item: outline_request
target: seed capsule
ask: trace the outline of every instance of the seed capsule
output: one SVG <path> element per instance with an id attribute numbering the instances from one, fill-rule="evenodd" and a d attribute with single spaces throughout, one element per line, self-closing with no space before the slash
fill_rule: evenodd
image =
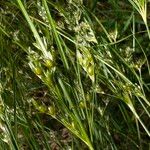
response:
<path id="1" fill-rule="evenodd" d="M 81 108 L 85 108 L 85 105 L 83 101 L 82 100 L 79 104 L 80 109 Z"/>
<path id="2" fill-rule="evenodd" d="M 42 73 L 42 72 L 41 68 L 37 67 L 34 69 L 35 74 L 37 75 L 41 75 Z"/>
<path id="3" fill-rule="evenodd" d="M 53 106 L 49 106 L 48 109 L 48 113 L 53 116 L 55 116 L 56 112 L 54 107 Z"/>
<path id="4" fill-rule="evenodd" d="M 45 113 L 46 112 L 46 108 L 43 106 L 39 106 L 38 109 L 40 112 Z"/>
<path id="5" fill-rule="evenodd" d="M 94 74 L 94 67 L 93 66 L 89 66 L 88 68 L 88 72 L 90 76 L 93 76 Z"/>
<path id="6" fill-rule="evenodd" d="M 74 122 L 71 122 L 72 129 L 73 128 L 75 128 L 75 126 Z"/>
<path id="7" fill-rule="evenodd" d="M 87 67 L 89 63 L 89 61 L 85 58 L 82 62 L 84 67 Z"/>
<path id="8" fill-rule="evenodd" d="M 91 55 L 89 55 L 87 59 L 89 63 L 90 62 L 93 62 L 93 59 Z"/>
<path id="9" fill-rule="evenodd" d="M 48 58 L 45 62 L 45 66 L 49 68 L 51 68 L 53 66 L 53 62 L 49 59 Z"/>

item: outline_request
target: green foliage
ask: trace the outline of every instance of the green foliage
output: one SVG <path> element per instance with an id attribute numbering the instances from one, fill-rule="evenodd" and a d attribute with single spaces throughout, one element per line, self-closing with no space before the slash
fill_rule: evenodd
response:
<path id="1" fill-rule="evenodd" d="M 82 0 L 44 0 L 26 1 L 16 0 L 12 1 L 6 0 L 1 0 L 0 17 L 1 21 L 0 28 L 0 44 L 1 48 L 0 57 L 0 76 L 1 80 L 0 85 L 0 134 L 0 148 L 5 149 L 86 149 L 94 150 L 107 149 L 149 149 L 150 127 L 150 101 L 149 96 L 150 88 L 149 43 L 150 37 L 148 12 L 149 2 L 137 0 L 122 1 L 114 0 L 103 1 L 91 0 L 86 1 Z"/>

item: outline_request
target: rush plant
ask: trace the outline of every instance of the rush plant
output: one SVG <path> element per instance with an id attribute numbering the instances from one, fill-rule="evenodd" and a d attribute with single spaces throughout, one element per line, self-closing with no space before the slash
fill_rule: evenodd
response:
<path id="1" fill-rule="evenodd" d="M 150 89 L 149 48 L 149 42 L 150 38 L 148 16 L 148 1 L 133 0 L 125 1 L 111 0 L 107 2 L 74 0 L 64 0 L 60 1 L 44 0 L 27 1 L 17 0 L 13 1 L 2 1 L 3 5 L 1 12 L 1 22 L 0 26 L 1 36 L 1 45 L 2 49 L 1 54 L 1 69 L 0 104 L 0 131 L 2 134 L 0 137 L 0 145 L 5 149 L 25 149 L 24 146 L 28 149 L 88 149 L 92 150 L 109 149 L 141 149 L 148 148 L 148 143 L 150 136 L 150 125 L 149 121 L 150 115 L 150 106 L 149 93 Z M 10 13 L 14 18 L 8 16 Z M 10 6 L 13 9 L 9 10 Z M 8 23 L 11 22 L 11 27 Z"/>

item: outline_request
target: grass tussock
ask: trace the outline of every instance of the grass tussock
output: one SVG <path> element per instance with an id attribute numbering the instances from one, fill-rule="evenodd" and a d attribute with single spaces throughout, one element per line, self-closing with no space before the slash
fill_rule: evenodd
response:
<path id="1" fill-rule="evenodd" d="M 90 0 L 64 0 L 60 1 L 56 0 L 30 0 L 26 1 L 18 0 L 1 0 L 0 5 L 0 134 L 0 149 L 33 149 L 37 150 L 42 149 L 50 150 L 69 149 L 73 150 L 80 149 L 100 150 L 109 149 L 115 150 L 120 149 L 137 149 L 144 150 L 150 148 L 150 101 L 149 97 L 150 87 L 150 56 L 149 47 L 150 49 L 149 11 L 150 3 L 145 0 L 110 0 L 106 1 Z"/>

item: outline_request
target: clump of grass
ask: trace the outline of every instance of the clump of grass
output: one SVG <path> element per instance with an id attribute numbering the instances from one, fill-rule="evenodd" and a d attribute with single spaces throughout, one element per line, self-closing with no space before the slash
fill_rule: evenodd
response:
<path id="1" fill-rule="evenodd" d="M 149 90 L 149 53 L 145 46 L 149 43 L 149 32 L 147 18 L 147 1 L 130 1 L 130 3 L 112 1 L 103 3 L 96 1 L 90 1 L 86 4 L 81 0 L 55 2 L 43 0 L 31 3 L 30 0 L 28 3 L 18 0 L 14 3 L 3 3 L 14 6 L 15 21 L 20 25 L 15 32 L 9 27 L 7 27 L 8 22 L 5 19 L 6 15 L 2 13 L 1 35 L 1 39 L 7 39 L 8 43 L 4 44 L 1 42 L 3 48 L 2 55 L 4 55 L 1 72 L 3 79 L 1 83 L 2 105 L 1 117 L 2 123 L 1 127 L 4 137 L 1 137 L 1 144 L 3 147 L 10 146 L 10 148 L 20 149 L 27 140 L 27 147 L 33 149 L 41 149 L 39 148 L 51 149 L 53 140 L 48 133 L 52 133 L 51 128 L 43 124 L 44 119 L 40 117 L 41 114 L 50 118 L 59 125 L 68 129 L 70 133 L 71 142 L 69 141 L 65 146 L 58 136 L 56 139 L 56 145 L 60 148 L 83 149 L 87 148 L 91 150 L 98 149 L 124 149 L 126 146 L 131 149 L 142 149 L 149 146 L 146 142 L 150 136 L 149 125 L 148 121 L 150 116 L 149 110 L 150 104 L 148 96 Z M 32 88 L 35 88 L 35 94 L 39 88 L 44 90 L 43 98 L 31 96 Z M 8 69 L 12 69 L 8 79 L 5 73 Z M 16 33 L 12 38 L 8 31 Z M 139 21 L 139 15 L 142 16 L 143 22 Z M 6 48 L 10 48 L 5 55 L 4 52 Z M 14 20 L 12 20 L 13 27 L 16 28 Z M 10 105 L 9 99 L 13 99 L 13 103 Z M 142 32 L 143 23 L 146 26 Z M 144 37 L 139 33 L 144 32 Z M 13 47 L 8 44 L 13 42 Z M 13 54 L 15 49 L 18 54 Z M 90 4 L 89 8 L 84 6 Z M 23 67 L 17 63 L 21 62 Z M 134 8 L 130 7 L 131 2 Z M 108 10 L 107 5 L 112 9 Z M 23 139 L 23 144 L 19 141 Z M 122 3 L 126 5 L 125 9 Z M 28 81 L 32 83 L 23 83 Z M 44 95 L 49 96 L 46 99 Z M 37 132 L 40 136 L 38 139 Z M 39 144 L 40 137 L 42 139 Z M 57 129 L 58 134 L 60 129 Z M 114 9 L 117 9 L 117 13 Z"/>

